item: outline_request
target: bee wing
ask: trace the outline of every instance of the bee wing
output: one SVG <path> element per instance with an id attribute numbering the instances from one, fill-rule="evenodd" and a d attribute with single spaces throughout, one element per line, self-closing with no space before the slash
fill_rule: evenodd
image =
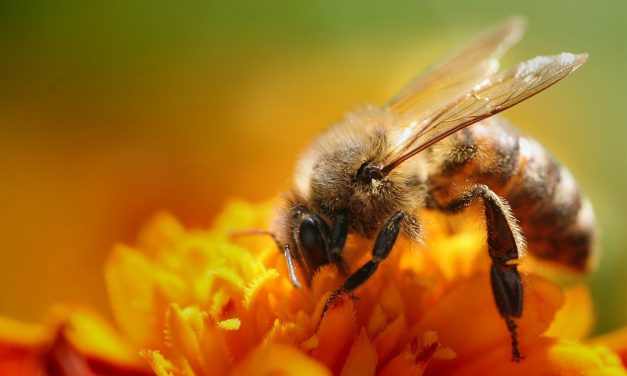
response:
<path id="1" fill-rule="evenodd" d="M 440 140 L 474 123 L 498 113 L 517 104 L 551 86 L 575 70 L 585 62 L 588 54 L 579 54 L 563 53 L 558 55 L 537 57 L 521 63 L 511 69 L 504 71 L 482 81 L 463 94 L 451 100 L 447 104 L 432 112 L 428 116 L 410 117 L 404 119 L 406 127 L 398 130 L 396 145 L 386 159 L 384 171 L 389 172 L 404 161 Z"/>
<path id="2" fill-rule="evenodd" d="M 525 20 L 521 17 L 513 17 L 481 34 L 466 44 L 439 63 L 411 82 L 387 104 L 387 107 L 396 113 L 416 112 L 421 113 L 430 109 L 437 108 L 441 103 L 459 95 L 474 85 L 497 72 L 499 68 L 499 58 L 508 49 L 522 38 L 526 25 Z"/>

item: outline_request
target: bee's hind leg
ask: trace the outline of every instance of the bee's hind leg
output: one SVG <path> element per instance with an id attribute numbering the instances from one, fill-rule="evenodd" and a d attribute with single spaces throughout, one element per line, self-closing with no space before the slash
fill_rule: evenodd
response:
<path id="1" fill-rule="evenodd" d="M 364 264 L 360 268 L 347 278 L 342 287 L 332 293 L 325 304 L 322 314 L 323 316 L 335 300 L 343 294 L 349 293 L 358 287 L 370 278 L 378 267 L 379 263 L 385 259 L 389 254 L 396 240 L 401 228 L 402 222 L 405 216 L 404 212 L 398 212 L 389 219 L 380 231 L 374 244 L 371 260 Z"/>
<path id="2" fill-rule="evenodd" d="M 513 318 L 520 318 L 522 314 L 523 302 L 523 288 L 520 276 L 517 269 L 517 262 L 520 258 L 523 250 L 524 244 L 523 238 L 507 203 L 485 185 L 478 184 L 473 186 L 459 197 L 444 205 L 437 204 L 433 201 L 429 202 L 430 206 L 441 211 L 453 213 L 462 211 L 477 199 L 482 198 L 486 223 L 488 250 L 492 261 L 491 272 L 491 282 L 494 299 L 500 314 L 505 321 L 511 336 L 512 358 L 516 362 L 522 359 L 518 342 L 517 325 Z"/>

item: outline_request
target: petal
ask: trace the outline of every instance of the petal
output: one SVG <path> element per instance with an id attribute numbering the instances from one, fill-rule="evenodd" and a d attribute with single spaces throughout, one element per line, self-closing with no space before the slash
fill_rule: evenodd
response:
<path id="1" fill-rule="evenodd" d="M 290 346 L 279 344 L 272 344 L 267 346 L 259 348 L 252 352 L 245 358 L 242 361 L 232 373 L 233 376 L 248 375 L 268 376 L 277 375 L 288 376 L 292 375 L 297 376 L 328 376 L 332 375 L 331 371 L 322 364 L 299 351 L 295 348 Z"/>
<path id="2" fill-rule="evenodd" d="M 378 376 L 421 376 L 424 372 L 427 364 L 415 362 L 414 356 L 408 351 L 403 351 L 395 356 L 391 361 L 387 363 Z"/>
<path id="3" fill-rule="evenodd" d="M 452 362 L 462 363 L 469 359 L 481 356 L 492 348 L 499 347 L 510 349 L 510 337 L 505 324 L 498 312 L 491 292 L 489 274 L 481 273 L 470 278 L 446 294 L 428 310 L 410 331 L 414 336 L 432 329 L 438 333 L 441 345 L 452 348 L 459 356 Z M 563 303 L 563 298 L 560 288 L 546 279 L 531 275 L 525 279 L 524 305 L 523 314 L 519 322 L 519 334 L 521 341 L 526 338 L 536 338 L 547 330 L 556 312 Z"/>
<path id="4" fill-rule="evenodd" d="M 340 301 L 328 310 L 322 320 L 317 333 L 318 339 L 318 346 L 313 350 L 311 355 L 336 373 L 340 370 L 349 351 L 355 340 L 357 332 L 352 302 L 348 297 L 342 297 Z"/>
<path id="5" fill-rule="evenodd" d="M 627 327 L 593 338 L 588 343 L 597 345 L 597 344 L 606 346 L 610 349 L 618 354 L 621 358 L 624 366 L 627 368 Z"/>
<path id="6" fill-rule="evenodd" d="M 401 314 L 380 333 L 376 338 L 374 342 L 381 364 L 385 364 L 392 355 L 398 350 L 401 337 L 406 333 L 407 329 L 405 317 Z"/>
<path id="7" fill-rule="evenodd" d="M 45 345 L 50 339 L 51 334 L 48 328 L 40 324 L 31 324 L 25 323 L 5 317 L 0 316 L 0 344 L 5 344 L 11 347 L 20 348 L 36 348 Z"/>
<path id="8" fill-rule="evenodd" d="M 579 340 L 586 337 L 589 333 L 594 323 L 594 312 L 592 303 L 592 299 L 586 286 L 580 285 L 565 290 L 565 304 L 557 313 L 555 319 L 548 330 L 545 335 L 549 337 L 573 340 Z"/>
<path id="9" fill-rule="evenodd" d="M 312 297 L 313 301 L 319 301 L 324 298 L 327 293 L 336 289 L 343 282 L 341 277 L 334 266 L 329 264 L 321 267 L 317 270 L 313 277 L 311 285 Z"/>
<path id="10" fill-rule="evenodd" d="M 430 331 L 424 333 L 420 339 L 416 337 L 408 344 L 407 348 L 396 355 L 381 371 L 381 376 L 417 376 L 422 375 L 432 359 L 436 357 L 439 359 L 452 359 L 456 355 L 448 348 L 442 348 L 438 340 L 438 335 L 434 332 Z"/>
<path id="11" fill-rule="evenodd" d="M 157 376 L 171 376 L 175 374 L 177 375 L 180 374 L 172 364 L 169 360 L 165 359 L 162 354 L 158 351 L 154 350 L 145 350 L 140 352 L 140 355 L 145 358 Z"/>
<path id="12" fill-rule="evenodd" d="M 275 213 L 277 200 L 269 200 L 265 202 L 254 204 L 241 200 L 233 199 L 228 202 L 223 210 L 214 221 L 212 228 L 223 233 L 228 233 L 238 229 L 248 230 L 253 229 L 267 229 L 269 221 Z M 266 235 L 261 238 L 267 240 Z"/>
<path id="13" fill-rule="evenodd" d="M 483 261 L 488 260 L 488 255 L 483 234 L 485 229 L 475 229 L 476 224 L 467 224 L 468 228 L 453 235 L 444 235 L 442 225 L 447 223 L 465 222 L 474 217 L 475 213 L 468 213 L 460 218 L 440 218 L 437 223 L 429 222 L 429 229 L 440 233 L 427 239 L 428 243 L 425 258 L 421 262 L 419 267 L 428 273 L 438 272 L 443 280 L 448 282 L 467 277 L 478 271 L 487 271 L 489 263 Z M 429 216 L 430 221 L 436 219 Z M 476 210 L 475 207 L 469 210 Z M 479 223 L 483 222 L 482 218 Z"/>
<path id="14" fill-rule="evenodd" d="M 85 309 L 75 309 L 69 310 L 64 307 L 57 307 L 51 311 L 51 315 L 61 315 L 66 317 L 58 319 L 64 321 L 63 326 L 63 334 L 76 350 L 83 355 L 107 364 L 116 365 L 121 368 L 135 368 L 140 369 L 145 368 L 145 364 L 138 355 L 137 349 L 133 346 L 124 338 L 107 322 L 101 317 L 95 313 Z"/>
<path id="15" fill-rule="evenodd" d="M 154 297 L 153 293 L 155 286 L 153 275 L 153 266 L 146 257 L 128 247 L 118 246 L 113 251 L 105 265 L 105 278 L 111 306 L 116 322 L 130 339 L 134 343 L 141 347 L 155 347 L 160 340 L 156 315 L 154 311 Z"/>
<path id="16" fill-rule="evenodd" d="M 182 356 L 194 373 L 198 375 L 202 374 L 201 357 L 201 353 L 199 347 L 199 337 L 204 330 L 204 314 L 196 307 L 189 307 L 183 310 L 178 305 L 173 304 L 168 311 L 166 325 L 166 337 L 170 346 L 176 350 L 177 357 Z"/>
<path id="17" fill-rule="evenodd" d="M 105 265 L 105 278 L 111 307 L 117 324 L 126 335 L 137 347 L 146 348 L 160 348 L 161 336 L 165 314 L 171 302 L 186 305 L 188 298 L 186 287 L 178 276 L 151 262 L 146 256 L 131 248 L 124 246 L 116 246 Z"/>
<path id="18" fill-rule="evenodd" d="M 265 285 L 278 278 L 279 276 L 278 272 L 274 269 L 267 269 L 256 277 L 244 290 L 244 300 L 243 298 L 244 309 L 251 310 L 252 306 L 260 291 Z"/>
<path id="19" fill-rule="evenodd" d="M 205 329 L 201 335 L 199 344 L 201 357 L 202 367 L 204 371 L 204 375 L 217 375 L 215 376 L 226 375 L 233 368 L 233 358 L 222 335 L 222 330 L 212 326 L 209 318 L 205 320 Z"/>
<path id="20" fill-rule="evenodd" d="M 149 369 L 138 355 L 137 350 L 127 342 L 105 321 L 93 312 L 82 309 L 71 309 L 58 305 L 48 314 L 48 325 L 31 325 L 0 318 L 0 375 L 42 375 L 46 369 L 71 374 L 96 375 L 147 375 Z"/>
<path id="21" fill-rule="evenodd" d="M 40 359 L 27 351 L 15 351 L 11 349 L 6 349 L 0 344 L 0 375 L 40 376 L 42 373 Z"/>
<path id="22" fill-rule="evenodd" d="M 509 359 L 509 349 L 502 347 L 478 357 L 449 374 L 457 376 L 468 375 L 498 375 L 519 376 L 534 375 L 540 376 L 561 375 L 626 375 L 619 358 L 604 347 L 593 348 L 585 345 L 567 341 L 560 341 L 548 338 L 543 338 L 527 348 L 524 359 L 519 362 L 515 362 L 502 359 Z"/>
<path id="23" fill-rule="evenodd" d="M 365 329 L 362 329 L 355 342 L 351 348 L 341 372 L 341 376 L 371 376 L 375 374 L 377 361 L 377 357 L 376 352 L 366 333 Z"/>
<path id="24" fill-rule="evenodd" d="M 370 316 L 368 323 L 366 327 L 369 336 L 374 337 L 380 333 L 387 325 L 387 320 L 382 308 L 380 304 L 376 304 L 374 310 Z"/>
<path id="25" fill-rule="evenodd" d="M 154 255 L 166 249 L 172 249 L 177 241 L 183 236 L 185 230 L 177 220 L 170 213 L 162 212 L 154 215 L 142 228 L 138 236 L 138 247 L 142 249 L 147 255 Z"/>

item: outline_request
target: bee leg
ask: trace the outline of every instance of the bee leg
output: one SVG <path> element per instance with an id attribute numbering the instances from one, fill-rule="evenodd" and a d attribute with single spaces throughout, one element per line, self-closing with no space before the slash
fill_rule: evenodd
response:
<path id="1" fill-rule="evenodd" d="M 523 288 L 520 276 L 517 270 L 517 263 L 522 253 L 523 243 L 522 236 L 509 207 L 506 202 L 486 186 L 478 184 L 474 186 L 468 191 L 444 206 L 435 204 L 436 208 L 446 212 L 458 212 L 466 208 L 474 201 L 479 198 L 483 200 L 486 225 L 488 249 L 492 262 L 491 271 L 491 283 L 494 299 L 500 314 L 504 319 L 511 336 L 512 354 L 512 360 L 519 362 L 522 358 L 519 349 L 517 329 L 517 325 L 513 318 L 520 318 L 522 314 L 523 300 Z"/>
<path id="2" fill-rule="evenodd" d="M 404 212 L 397 212 L 393 217 L 389 219 L 380 231 L 374 245 L 371 260 L 364 264 L 360 268 L 347 278 L 342 287 L 331 294 L 326 303 L 322 313 L 323 316 L 337 298 L 346 293 L 349 293 L 365 282 L 376 270 L 380 262 L 384 260 L 389 254 L 396 240 L 401 228 L 402 221 L 405 216 Z"/>
<path id="3" fill-rule="evenodd" d="M 339 270 L 343 275 L 347 274 L 346 266 L 342 257 L 342 253 L 349 231 L 349 225 L 347 213 L 342 213 L 337 216 L 331 235 L 327 256 L 328 261 L 336 265 Z"/>

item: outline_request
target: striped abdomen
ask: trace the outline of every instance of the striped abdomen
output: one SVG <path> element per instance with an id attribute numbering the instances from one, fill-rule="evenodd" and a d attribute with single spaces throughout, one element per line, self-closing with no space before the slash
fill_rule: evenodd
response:
<path id="1" fill-rule="evenodd" d="M 457 133 L 428 149 L 425 156 L 432 167 L 428 182 L 431 195 L 441 204 L 448 202 L 470 185 L 476 183 L 485 184 L 507 200 L 522 229 L 530 253 L 539 258 L 564 265 L 577 271 L 584 271 L 590 266 L 594 244 L 595 224 L 593 211 L 589 200 L 583 197 L 573 177 L 565 167 L 560 165 L 533 139 L 520 135 L 504 118 L 494 117 L 471 126 Z"/>

